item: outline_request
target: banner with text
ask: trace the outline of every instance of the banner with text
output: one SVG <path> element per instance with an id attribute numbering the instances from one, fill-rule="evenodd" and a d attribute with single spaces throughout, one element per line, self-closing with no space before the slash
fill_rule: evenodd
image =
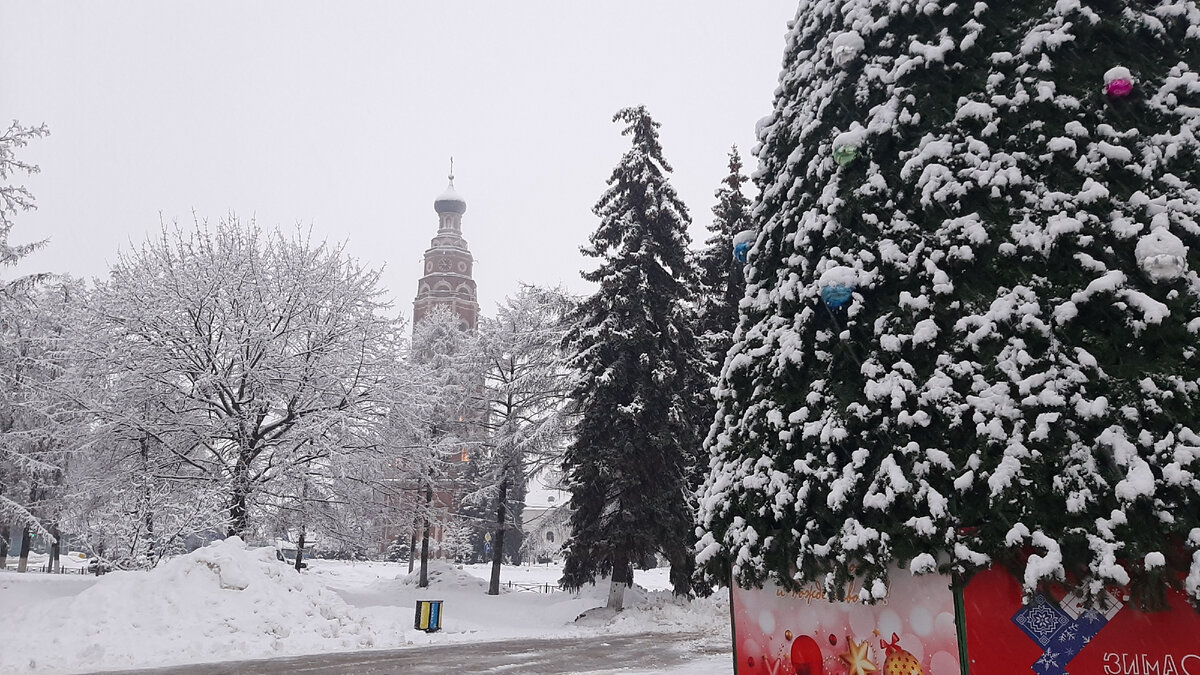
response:
<path id="1" fill-rule="evenodd" d="M 1014 673 L 1045 675 L 1090 674 L 1101 675 L 1200 675 L 1200 617 L 1181 592 L 1167 591 L 1168 611 L 1144 613 L 1128 605 L 1129 595 L 1120 588 L 1109 589 L 1100 603 L 1088 609 L 1076 594 L 1056 593 L 1038 596 L 1025 605 L 1019 581 L 1006 571 L 994 569 L 977 574 L 964 590 L 964 611 L 971 675 L 1010 675 Z"/>

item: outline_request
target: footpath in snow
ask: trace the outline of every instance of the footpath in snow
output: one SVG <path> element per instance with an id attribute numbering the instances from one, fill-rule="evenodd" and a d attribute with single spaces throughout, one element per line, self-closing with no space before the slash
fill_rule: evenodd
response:
<path id="1" fill-rule="evenodd" d="M 503 567 L 504 588 L 499 596 L 486 596 L 488 565 L 458 567 L 439 561 L 431 561 L 429 589 L 419 589 L 406 564 L 312 560 L 303 574 L 278 561 L 272 548 L 248 549 L 238 538 L 232 538 L 163 562 L 155 570 L 114 572 L 100 577 L 0 571 L 0 631 L 4 636 L 0 673 L 71 673 L 343 651 L 413 647 L 428 644 L 620 634 L 697 632 L 717 636 L 729 636 L 726 596 L 689 602 L 675 599 L 666 588 L 667 569 L 636 573 L 639 584 L 626 594 L 627 610 L 615 616 L 592 613 L 578 622 L 579 615 L 605 604 L 607 586 L 587 587 L 580 593 L 537 593 L 509 589 L 506 585 L 555 585 L 561 571 L 557 566 Z M 429 634 L 413 629 L 414 606 L 417 599 L 443 600 L 443 631 Z M 689 673 L 728 672 L 728 657 L 707 660 Z"/>

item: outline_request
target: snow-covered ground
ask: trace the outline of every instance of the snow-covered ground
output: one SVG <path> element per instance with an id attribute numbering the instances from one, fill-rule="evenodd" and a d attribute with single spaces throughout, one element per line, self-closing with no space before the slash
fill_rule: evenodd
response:
<path id="1" fill-rule="evenodd" d="M 506 588 L 508 583 L 554 586 L 562 570 L 554 565 L 503 567 L 501 596 L 486 596 L 489 566 L 454 566 L 435 560 L 431 565 L 430 588 L 419 589 L 406 564 L 312 560 L 302 575 L 277 560 L 272 548 L 250 549 L 234 538 L 167 561 L 152 571 L 114 572 L 101 577 L 0 571 L 0 673 L 66 673 L 340 651 L 405 647 L 456 642 L 619 634 L 698 632 L 716 636 L 729 636 L 726 596 L 689 602 L 675 600 L 667 589 L 667 569 L 636 573 L 637 586 L 626 594 L 627 609 L 614 617 L 593 613 L 578 621 L 581 614 L 605 604 L 607 585 L 586 588 L 580 593 L 539 593 Z M 413 629 L 414 606 L 417 599 L 443 600 L 443 631 L 431 634 Z M 705 656 L 686 669 L 691 675 L 729 672 L 729 656 Z M 76 559 L 66 563 L 73 568 L 84 564 Z"/>

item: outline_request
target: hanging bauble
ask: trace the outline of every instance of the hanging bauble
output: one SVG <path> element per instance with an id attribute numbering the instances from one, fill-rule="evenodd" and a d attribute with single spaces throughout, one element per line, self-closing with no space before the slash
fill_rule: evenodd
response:
<path id="1" fill-rule="evenodd" d="M 838 134 L 833 140 L 832 147 L 834 160 L 840 166 L 844 166 L 854 161 L 859 156 L 859 151 L 866 139 L 867 132 L 859 123 L 855 122 L 851 126 L 850 130 Z"/>
<path id="2" fill-rule="evenodd" d="M 847 304 L 852 298 L 854 288 L 841 285 L 830 285 L 821 287 L 821 296 L 824 303 L 832 309 L 838 309 Z"/>
<path id="3" fill-rule="evenodd" d="M 754 243 L 756 238 L 756 233 L 751 230 L 745 230 L 736 234 L 733 239 L 733 255 L 736 260 L 744 265 L 747 262 L 750 249 Z"/>
<path id="4" fill-rule="evenodd" d="M 831 52 L 834 61 L 838 66 L 845 67 L 855 60 L 865 47 L 865 41 L 857 32 L 849 31 L 838 34 L 832 41 Z"/>
<path id="5" fill-rule="evenodd" d="M 1139 239 L 1135 247 L 1135 257 L 1144 274 L 1153 282 L 1172 282 L 1182 277 L 1187 271 L 1187 248 L 1180 239 L 1164 227 L 1159 227 Z"/>
<path id="6" fill-rule="evenodd" d="M 1121 66 L 1115 66 L 1104 73 L 1105 91 L 1108 96 L 1115 98 L 1123 98 L 1127 96 L 1132 92 L 1133 86 L 1133 79 L 1129 69 Z"/>
<path id="7" fill-rule="evenodd" d="M 822 301 L 831 309 L 838 309 L 848 304 L 852 299 L 854 290 L 857 284 L 857 274 L 854 269 L 839 265 L 826 270 L 821 276 L 818 281 Z"/>
<path id="8" fill-rule="evenodd" d="M 858 147 L 851 145 L 846 145 L 834 149 L 833 153 L 833 157 L 836 163 L 840 166 L 846 166 L 855 160 L 858 156 Z"/>

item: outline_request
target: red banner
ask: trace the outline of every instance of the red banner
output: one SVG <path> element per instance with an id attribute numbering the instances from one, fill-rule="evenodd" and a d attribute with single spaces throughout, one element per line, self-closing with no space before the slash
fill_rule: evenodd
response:
<path id="1" fill-rule="evenodd" d="M 1088 609 L 1076 595 L 1057 594 L 1039 597 L 1024 606 L 1020 583 L 1010 574 L 1001 570 L 991 570 L 975 575 L 963 593 L 970 675 L 1007 675 L 1031 673 L 1047 675 L 1200 675 L 1200 616 L 1180 592 L 1168 591 L 1169 611 L 1143 613 L 1128 605 L 1129 597 L 1122 589 L 1109 589 L 1101 605 Z"/>
<path id="2" fill-rule="evenodd" d="M 1086 607 L 1079 595 L 1056 592 L 1025 604 L 1020 583 L 1005 570 L 990 570 L 977 574 L 965 588 L 958 612 L 948 578 L 936 575 L 917 577 L 897 569 L 885 600 L 870 606 L 859 602 L 854 586 L 847 590 L 847 602 L 830 602 L 821 588 L 811 585 L 791 593 L 770 584 L 760 590 L 735 589 L 732 593 L 737 675 L 1125 675 L 1200 675 L 1200 615 L 1180 592 L 1167 591 L 1168 610 L 1148 613 L 1134 610 L 1124 589 L 1110 588 L 1094 607 Z M 958 643 L 960 625 L 966 641 L 968 663 L 960 669 Z"/>

